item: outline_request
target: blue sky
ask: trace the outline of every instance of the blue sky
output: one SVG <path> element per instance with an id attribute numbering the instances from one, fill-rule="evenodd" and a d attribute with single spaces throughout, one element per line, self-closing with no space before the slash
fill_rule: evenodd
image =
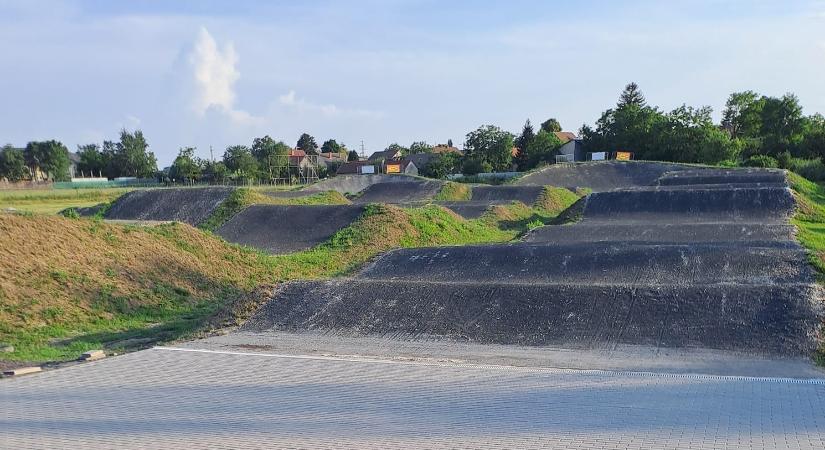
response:
<path id="1" fill-rule="evenodd" d="M 558 117 L 564 128 L 574 131 L 614 104 L 625 83 L 637 81 L 650 103 L 668 110 L 683 104 L 714 107 L 717 118 L 730 92 L 749 89 L 773 96 L 792 91 L 799 96 L 806 113 L 825 112 L 825 1 L 780 2 L 776 1 L 446 1 L 424 0 L 348 1 L 0 1 L 0 143 L 23 145 L 30 140 L 56 138 L 74 150 L 76 145 L 116 138 L 119 128 L 143 129 L 162 166 L 170 164 L 180 146 L 197 146 L 199 155 L 208 157 L 210 144 L 218 158 L 228 144 L 249 144 L 254 137 L 268 134 L 293 145 L 302 131 L 314 135 L 319 143 L 331 137 L 356 149 L 362 139 L 370 152 L 396 141 L 406 146 L 415 140 L 462 143 L 465 133 L 490 122 L 517 133 L 527 117 L 537 124 L 549 117 Z"/>

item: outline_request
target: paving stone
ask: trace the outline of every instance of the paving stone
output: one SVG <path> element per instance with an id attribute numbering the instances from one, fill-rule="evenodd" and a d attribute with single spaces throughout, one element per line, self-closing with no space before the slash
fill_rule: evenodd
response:
<path id="1" fill-rule="evenodd" d="M 825 380 L 663 374 L 382 361 L 355 361 L 344 358 L 288 357 L 275 355 L 151 349 L 101 361 L 92 365 L 78 365 L 34 376 L 0 381 L 1 448 L 84 448 L 91 449 L 156 448 L 179 449 L 224 448 L 380 448 L 385 449 L 418 448 L 774 448 L 825 449 Z"/>

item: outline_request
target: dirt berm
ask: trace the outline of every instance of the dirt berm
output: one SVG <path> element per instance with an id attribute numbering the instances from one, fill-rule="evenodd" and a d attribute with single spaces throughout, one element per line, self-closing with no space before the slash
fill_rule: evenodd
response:
<path id="1" fill-rule="evenodd" d="M 215 232 L 229 242 L 245 245 L 275 254 L 280 254 L 303 250 L 313 247 L 327 240 L 337 231 L 348 226 L 362 214 L 364 207 L 348 205 L 284 206 L 280 205 L 252 205 L 237 214 Z"/>
<path id="2" fill-rule="evenodd" d="M 354 203 L 364 204 L 369 203 L 389 203 L 396 204 L 411 203 L 431 200 L 442 188 L 444 182 L 436 181 L 424 181 L 415 179 L 415 181 L 397 182 L 390 182 L 373 184 L 363 190 L 359 197 L 354 199 Z"/>
<path id="3" fill-rule="evenodd" d="M 399 174 L 395 175 L 379 174 L 365 174 L 363 175 L 340 175 L 323 180 L 307 187 L 299 192 L 309 192 L 316 193 L 320 191 L 336 191 L 342 194 L 357 194 L 373 184 L 384 183 L 421 181 L 425 181 L 411 176 Z"/>
<path id="4" fill-rule="evenodd" d="M 494 344 L 511 344 L 573 348 L 611 348 L 619 344 L 649 345 L 659 347 L 704 348 L 780 356 L 809 355 L 817 345 L 814 336 L 820 324 L 810 300 L 814 288 L 807 284 L 775 285 L 701 285 L 679 286 L 481 283 L 472 281 L 462 283 L 348 279 L 331 281 L 290 283 L 281 287 L 277 297 L 264 305 L 241 329 L 254 332 L 279 331 L 301 332 L 310 330 L 343 335 L 375 335 L 397 339 L 445 339 Z"/>
<path id="5" fill-rule="evenodd" d="M 698 185 L 688 189 L 678 186 L 674 188 L 666 187 L 653 187 L 626 189 L 595 193 L 588 196 L 584 204 L 583 217 L 585 221 L 592 220 L 622 222 L 669 223 L 734 222 L 778 223 L 786 222 L 793 213 L 795 205 L 792 195 L 788 187 L 732 188 L 708 188 Z"/>
<path id="6" fill-rule="evenodd" d="M 553 246 L 538 244 L 506 244 L 393 250 L 377 259 L 356 276 L 360 279 L 389 280 L 419 282 L 437 281 L 442 282 L 546 283 L 661 285 L 713 284 L 716 283 L 745 284 L 810 283 L 814 281 L 813 275 L 806 262 L 806 251 L 797 245 L 758 247 L 740 243 L 704 243 L 685 245 L 662 245 L 581 243 Z"/>
<path id="7" fill-rule="evenodd" d="M 517 180 L 514 184 L 522 186 L 528 185 L 535 186 L 542 186 L 547 185 L 570 188 L 589 188 L 596 192 L 614 189 L 641 186 L 647 186 L 655 183 L 657 179 L 667 172 L 696 169 L 694 166 L 672 163 L 637 161 L 620 162 L 616 161 L 595 162 L 564 164 L 556 164 L 528 174 Z"/>
<path id="8" fill-rule="evenodd" d="M 786 179 L 785 172 L 778 169 L 747 169 L 743 168 L 735 169 L 709 169 L 687 170 L 666 173 L 657 180 L 657 185 L 701 185 L 724 184 L 754 184 L 758 183 L 765 184 L 786 184 Z"/>
<path id="9" fill-rule="evenodd" d="M 194 226 L 202 222 L 211 215 L 220 204 L 229 196 L 234 188 L 220 187 L 211 187 L 207 188 L 172 188 L 139 190 L 128 192 L 117 199 L 105 215 L 105 219 L 128 220 L 169 221 L 177 221 L 187 223 Z"/>
<path id="10" fill-rule="evenodd" d="M 523 238 L 524 242 L 555 244 L 569 244 L 593 242 L 615 242 L 649 244 L 661 243 L 682 244 L 691 244 L 699 242 L 713 243 L 734 242 L 743 242 L 760 246 L 782 246 L 797 245 L 793 238 L 796 229 L 790 224 L 738 223 L 626 223 L 606 221 L 588 221 L 571 225 L 539 227 L 531 231 Z"/>

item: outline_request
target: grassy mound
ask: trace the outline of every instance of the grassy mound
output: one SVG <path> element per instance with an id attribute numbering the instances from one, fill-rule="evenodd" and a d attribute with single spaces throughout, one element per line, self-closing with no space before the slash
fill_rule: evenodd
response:
<path id="1" fill-rule="evenodd" d="M 508 241 L 518 234 L 517 229 L 501 229 L 491 221 L 467 220 L 437 205 L 408 209 L 385 205 L 369 205 L 358 221 L 338 232 L 328 241 L 310 250 L 287 255 L 273 256 L 228 243 L 213 235 L 184 224 L 175 223 L 150 227 L 115 225 L 96 220 L 67 218 L 58 216 L 0 214 L 0 342 L 12 343 L 16 352 L 1 355 L 7 360 L 22 361 L 66 360 L 92 348 L 133 349 L 192 335 L 213 323 L 216 315 L 231 323 L 231 311 L 243 310 L 257 289 L 268 286 L 287 280 L 328 278 L 345 274 L 361 266 L 379 253 L 393 248 L 438 245 L 456 245 Z"/>
<path id="2" fill-rule="evenodd" d="M 210 231 L 214 231 L 236 214 L 248 206 L 254 204 L 293 205 L 338 205 L 352 203 L 343 195 L 336 191 L 325 191 L 305 197 L 287 198 L 277 198 L 266 195 L 259 191 L 247 188 L 240 188 L 234 190 L 229 196 L 203 223 L 199 224 L 199 228 Z"/>
<path id="3" fill-rule="evenodd" d="M 77 189 L 55 190 L 50 189 L 34 190 L 0 191 L 0 210 L 11 208 L 21 211 L 42 214 L 55 214 L 65 209 L 75 207 L 87 207 L 110 202 L 132 189 L 128 188 L 89 188 L 87 189 Z"/>
<path id="4" fill-rule="evenodd" d="M 471 199 L 472 195 L 472 189 L 470 185 L 453 182 L 446 182 L 440 191 L 433 199 L 435 201 L 467 201 Z"/>
<path id="5" fill-rule="evenodd" d="M 817 276 L 820 283 L 825 282 L 825 187 L 808 180 L 797 174 L 788 172 L 788 180 L 797 203 L 797 211 L 792 221 L 797 228 L 797 238 L 802 245 L 808 249 L 810 263 L 817 271 Z M 825 341 L 815 357 L 818 364 L 825 366 Z M 823 336 L 825 336 L 825 324 L 823 324 Z"/>
<path id="6" fill-rule="evenodd" d="M 564 188 L 549 186 L 545 186 L 540 196 L 535 205 L 537 209 L 544 212 L 548 215 L 554 217 L 569 207 L 583 196 L 586 195 L 586 191 L 576 192 L 576 193 Z"/>

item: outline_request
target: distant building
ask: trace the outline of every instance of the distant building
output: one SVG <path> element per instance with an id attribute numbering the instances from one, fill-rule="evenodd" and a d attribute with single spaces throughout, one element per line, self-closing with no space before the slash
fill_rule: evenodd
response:
<path id="1" fill-rule="evenodd" d="M 357 174 L 374 174 L 379 172 L 376 169 L 376 165 L 368 161 L 352 161 L 341 164 L 336 171 L 336 175 Z"/>
<path id="2" fill-rule="evenodd" d="M 574 133 L 567 131 L 561 131 L 557 132 L 553 132 L 555 135 L 563 144 L 569 142 L 569 141 L 577 139 L 577 137 Z"/>
<path id="3" fill-rule="evenodd" d="M 385 162 L 384 169 L 385 173 L 390 174 L 397 174 L 418 175 L 419 173 L 418 168 L 412 160 L 408 159 L 397 160 L 389 161 Z"/>
<path id="4" fill-rule="evenodd" d="M 424 172 L 427 167 L 431 162 L 439 156 L 439 154 L 433 153 L 416 153 L 402 158 L 402 160 L 409 161 L 413 163 L 419 172 Z"/>
<path id="5" fill-rule="evenodd" d="M 586 161 L 586 155 L 583 147 L 582 140 L 578 138 L 574 138 L 563 144 L 557 151 L 556 162 L 565 162 Z"/>
<path id="6" fill-rule="evenodd" d="M 375 152 L 366 160 L 372 162 L 377 162 L 396 159 L 402 156 L 400 150 L 391 149 L 387 149 L 387 150 Z"/>

